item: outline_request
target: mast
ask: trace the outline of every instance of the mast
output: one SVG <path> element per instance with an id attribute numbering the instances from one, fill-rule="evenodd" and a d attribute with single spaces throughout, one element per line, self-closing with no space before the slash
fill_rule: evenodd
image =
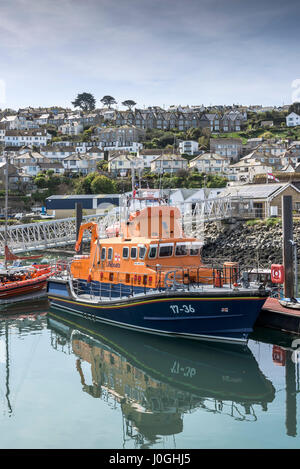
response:
<path id="1" fill-rule="evenodd" d="M 6 252 L 8 236 L 8 179 L 8 158 L 6 154 L 5 156 L 6 167 L 5 170 L 5 238 L 4 236 L 5 241 L 4 246 L 5 264 L 5 268 L 7 271 L 7 261 Z"/>

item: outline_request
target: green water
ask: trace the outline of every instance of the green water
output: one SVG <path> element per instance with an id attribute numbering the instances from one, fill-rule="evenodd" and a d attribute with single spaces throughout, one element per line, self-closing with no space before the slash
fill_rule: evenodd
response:
<path id="1" fill-rule="evenodd" d="M 155 337 L 75 319 L 54 311 L 50 312 L 46 301 L 38 306 L 29 308 L 23 305 L 1 316 L 0 323 L 0 399 L 1 404 L 0 433 L 0 448 L 68 448 L 151 448 L 155 449 L 230 448 L 299 448 L 300 439 L 299 365 L 292 360 L 291 351 L 292 335 L 266 330 L 256 330 L 247 347 L 220 345 Z"/>

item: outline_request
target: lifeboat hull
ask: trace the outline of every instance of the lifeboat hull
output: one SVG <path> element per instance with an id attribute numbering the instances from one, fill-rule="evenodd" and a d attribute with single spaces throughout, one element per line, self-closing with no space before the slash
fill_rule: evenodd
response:
<path id="1" fill-rule="evenodd" d="M 99 298 L 92 301 L 88 299 L 89 295 L 78 297 L 73 295 L 68 281 L 54 278 L 50 278 L 47 287 L 47 293 L 52 308 L 59 309 L 92 320 L 149 333 L 195 339 L 214 340 L 228 342 L 247 342 L 256 320 L 267 297 L 266 292 L 255 290 L 236 292 L 214 291 L 213 288 L 209 291 L 194 292 L 190 291 L 178 292 L 163 292 L 142 294 L 122 299 L 112 298 L 103 300 Z"/>

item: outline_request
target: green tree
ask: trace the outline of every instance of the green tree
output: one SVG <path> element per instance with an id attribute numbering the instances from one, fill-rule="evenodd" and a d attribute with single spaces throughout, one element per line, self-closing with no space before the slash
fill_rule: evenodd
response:
<path id="1" fill-rule="evenodd" d="M 91 187 L 92 193 L 96 194 L 103 193 L 115 193 L 115 184 L 113 180 L 103 175 L 98 175 L 92 180 L 91 185 Z"/>
<path id="2" fill-rule="evenodd" d="M 72 102 L 72 103 L 75 108 L 78 107 L 82 110 L 85 111 L 90 111 L 95 109 L 96 101 L 94 97 L 91 93 L 84 92 L 82 93 L 77 95 L 76 99 Z"/>
<path id="3" fill-rule="evenodd" d="M 113 104 L 117 104 L 116 99 L 111 96 L 107 95 L 105 96 L 100 100 L 104 106 L 108 106 L 109 110 Z"/>
<path id="4" fill-rule="evenodd" d="M 129 108 L 131 111 L 132 107 L 134 107 L 137 103 L 135 101 L 131 100 L 126 100 L 122 102 L 122 105 Z"/>
<path id="5" fill-rule="evenodd" d="M 296 102 L 292 104 L 289 108 L 289 113 L 294 112 L 299 115 L 300 115 L 300 102 Z"/>
<path id="6" fill-rule="evenodd" d="M 34 180 L 34 184 L 39 188 L 46 188 L 47 186 L 47 180 L 45 175 L 41 174 L 40 174 L 36 176 Z"/>

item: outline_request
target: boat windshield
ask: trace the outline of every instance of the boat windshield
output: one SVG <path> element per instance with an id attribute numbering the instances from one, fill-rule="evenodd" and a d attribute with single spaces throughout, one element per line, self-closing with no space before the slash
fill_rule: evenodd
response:
<path id="1" fill-rule="evenodd" d="M 146 247 L 144 246 L 140 246 L 139 249 L 139 257 L 140 259 L 144 259 L 146 252 Z"/>
<path id="2" fill-rule="evenodd" d="M 177 243 L 176 246 L 175 251 L 175 255 L 178 256 L 186 256 L 188 253 L 188 245 L 186 244 L 181 243 Z"/>
<path id="3" fill-rule="evenodd" d="M 155 245 L 150 245 L 148 256 L 151 259 L 156 258 L 157 254 L 157 246 Z"/>
<path id="4" fill-rule="evenodd" d="M 160 246 L 159 253 L 159 257 L 168 257 L 172 256 L 173 252 L 173 244 L 161 244 Z"/>

